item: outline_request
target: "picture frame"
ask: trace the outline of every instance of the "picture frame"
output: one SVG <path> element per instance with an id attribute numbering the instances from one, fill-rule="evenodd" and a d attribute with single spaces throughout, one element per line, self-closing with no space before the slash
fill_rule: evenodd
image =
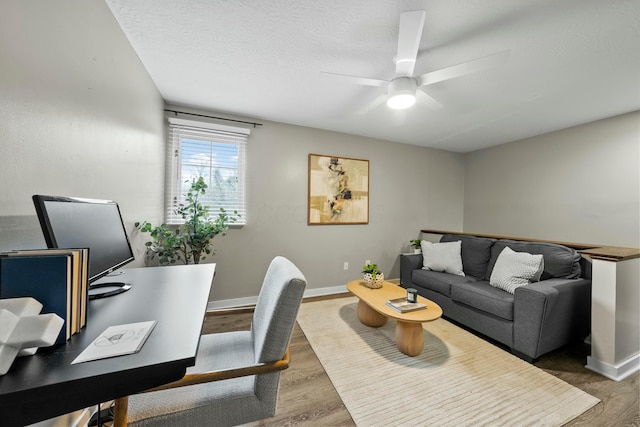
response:
<path id="1" fill-rule="evenodd" d="M 318 154 L 308 154 L 308 225 L 333 225 L 356 224 L 368 224 L 369 220 L 369 160 Z"/>

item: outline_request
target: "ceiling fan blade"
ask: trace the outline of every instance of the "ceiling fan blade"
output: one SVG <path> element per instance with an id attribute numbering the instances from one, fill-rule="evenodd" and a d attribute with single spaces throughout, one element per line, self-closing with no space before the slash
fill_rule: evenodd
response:
<path id="1" fill-rule="evenodd" d="M 400 16 L 400 20 L 398 40 L 398 45 L 396 59 L 396 77 L 406 76 L 408 77 L 412 76 L 421 39 L 425 20 L 425 10 L 417 10 L 415 11 L 403 12 Z"/>
<path id="2" fill-rule="evenodd" d="M 354 76 L 335 73 L 327 72 L 322 72 L 319 74 L 323 77 L 334 78 L 339 79 L 345 82 L 349 82 L 361 85 L 378 87 L 383 86 L 389 83 L 388 81 L 370 78 Z"/>
<path id="3" fill-rule="evenodd" d="M 416 78 L 419 87 L 428 85 L 451 79 L 495 67 L 504 63 L 508 60 L 510 53 L 509 49 L 501 52 L 472 60 L 463 63 L 438 70 L 426 73 Z"/>
<path id="4" fill-rule="evenodd" d="M 444 108 L 444 105 L 429 95 L 424 92 L 423 90 L 419 89 L 416 93 L 417 102 L 428 107 L 429 109 L 434 110 L 438 110 Z"/>
<path id="5" fill-rule="evenodd" d="M 366 114 L 381 106 L 386 101 L 388 97 L 386 93 L 385 93 L 378 96 L 371 101 L 366 104 L 357 111 L 355 113 L 356 116 L 361 116 Z"/>

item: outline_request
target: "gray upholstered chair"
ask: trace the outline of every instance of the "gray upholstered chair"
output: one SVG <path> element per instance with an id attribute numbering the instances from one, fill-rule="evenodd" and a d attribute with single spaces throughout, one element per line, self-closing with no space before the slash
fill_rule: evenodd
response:
<path id="1" fill-rule="evenodd" d="M 187 370 L 185 377 L 177 382 L 143 393 L 115 400 L 115 426 L 232 426 L 271 417 L 275 414 L 280 371 L 288 367 L 289 343 L 307 280 L 296 266 L 284 257 L 275 257 L 271 263 L 265 276 L 255 309 L 250 330 L 202 335 L 195 366 Z"/>

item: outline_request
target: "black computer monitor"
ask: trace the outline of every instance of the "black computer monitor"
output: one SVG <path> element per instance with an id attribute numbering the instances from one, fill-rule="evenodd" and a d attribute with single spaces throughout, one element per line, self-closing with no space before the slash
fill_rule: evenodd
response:
<path id="1" fill-rule="evenodd" d="M 89 248 L 89 283 L 93 283 L 100 278 L 116 270 L 134 260 L 134 255 L 124 225 L 118 204 L 114 201 L 57 196 L 33 195 L 33 201 L 46 243 L 48 248 Z M 129 289 L 130 285 L 119 281 L 112 283 L 99 285 L 95 284 L 90 285 L 90 297 L 95 298 L 113 295 Z"/>

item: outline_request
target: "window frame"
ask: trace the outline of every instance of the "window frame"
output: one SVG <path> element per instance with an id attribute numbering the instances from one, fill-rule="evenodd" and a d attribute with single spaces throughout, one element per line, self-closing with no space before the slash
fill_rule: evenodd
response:
<path id="1" fill-rule="evenodd" d="M 250 129 L 207 122 L 182 119 L 171 117 L 168 120 L 167 171 L 165 181 L 165 225 L 178 225 L 184 223 L 183 219 L 175 213 L 178 204 L 184 201 L 183 183 L 189 179 L 184 176 L 183 169 L 185 165 L 182 156 L 182 147 L 183 139 L 201 140 L 210 143 L 209 147 L 215 155 L 214 144 L 228 144 L 236 146 L 238 150 L 237 178 L 238 178 L 237 194 L 238 202 L 232 206 L 223 206 L 228 213 L 238 212 L 240 218 L 231 225 L 240 226 L 247 224 L 246 193 L 246 155 L 247 143 L 250 133 Z M 220 206 L 211 205 L 210 212 L 213 217 L 217 216 Z M 208 195 L 211 190 L 211 186 L 207 190 Z"/>

